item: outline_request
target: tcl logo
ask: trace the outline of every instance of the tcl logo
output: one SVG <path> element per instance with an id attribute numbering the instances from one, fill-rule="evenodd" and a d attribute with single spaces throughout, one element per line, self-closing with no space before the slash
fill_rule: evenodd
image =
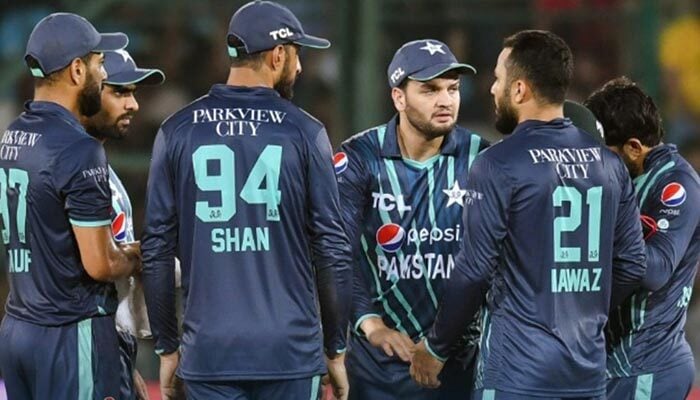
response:
<path id="1" fill-rule="evenodd" d="M 373 208 L 377 208 L 381 211 L 391 211 L 396 209 L 400 212 L 411 211 L 411 206 L 405 204 L 404 196 L 400 195 L 396 197 L 390 194 L 372 192 L 373 204 Z"/>
<path id="2" fill-rule="evenodd" d="M 294 33 L 288 28 L 282 28 L 280 29 L 269 32 L 269 35 L 275 40 L 281 39 L 288 38 L 294 35 Z"/>

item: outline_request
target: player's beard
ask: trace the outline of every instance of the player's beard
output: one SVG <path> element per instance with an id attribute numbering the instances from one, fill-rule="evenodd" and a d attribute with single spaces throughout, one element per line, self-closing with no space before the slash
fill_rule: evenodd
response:
<path id="1" fill-rule="evenodd" d="M 124 139 L 128 134 L 129 127 L 120 127 L 119 122 L 126 118 L 133 116 L 133 113 L 124 113 L 111 123 L 106 121 L 106 117 L 101 113 L 99 113 L 92 117 L 86 125 L 86 131 L 91 135 L 99 140 L 114 139 Z"/>
<path id="2" fill-rule="evenodd" d="M 410 105 L 410 103 L 407 98 L 405 111 L 404 111 L 407 118 L 410 123 L 429 140 L 444 136 L 451 132 L 453 130 L 456 123 L 456 114 L 454 117 L 452 123 L 446 126 L 438 126 L 432 123 L 431 120 L 432 115 L 425 117 L 420 112 Z"/>
<path id="3" fill-rule="evenodd" d="M 293 87 L 295 83 L 296 77 L 296 68 L 293 68 L 293 64 L 291 61 L 291 57 L 288 57 L 288 61 L 283 68 L 280 80 L 274 84 L 273 88 L 280 94 L 280 96 L 288 100 L 292 99 L 294 94 Z"/>
<path id="4" fill-rule="evenodd" d="M 101 82 L 98 82 L 94 75 L 88 70 L 85 85 L 78 95 L 78 105 L 80 114 L 86 117 L 92 117 L 100 111 L 101 107 Z"/>
<path id="5" fill-rule="evenodd" d="M 504 94 L 496 99 L 495 118 L 495 128 L 501 133 L 505 135 L 510 135 L 518 124 L 519 117 L 516 111 L 509 102 L 510 94 L 510 90 L 508 87 L 504 92 Z"/>

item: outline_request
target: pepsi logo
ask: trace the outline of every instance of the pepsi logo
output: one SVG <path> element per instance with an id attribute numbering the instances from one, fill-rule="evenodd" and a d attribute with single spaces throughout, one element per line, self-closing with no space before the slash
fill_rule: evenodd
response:
<path id="1" fill-rule="evenodd" d="M 679 206 L 685 202 L 687 195 L 685 188 L 681 184 L 674 182 L 667 185 L 663 188 L 661 196 L 661 200 L 664 205 L 668 207 L 675 207 Z"/>
<path id="2" fill-rule="evenodd" d="M 336 174 L 340 174 L 346 170 L 348 166 L 348 159 L 346 153 L 342 152 L 339 152 L 334 155 L 333 160 L 334 167 L 335 171 Z"/>
<path id="3" fill-rule="evenodd" d="M 383 225 L 377 230 L 376 237 L 377 244 L 386 252 L 395 253 L 402 247 L 405 237 L 405 231 L 400 225 L 392 223 L 388 223 Z"/>
<path id="4" fill-rule="evenodd" d="M 119 242 L 122 242 L 126 240 L 126 216 L 124 212 L 119 212 L 113 220 L 112 223 L 112 231 L 114 239 Z"/>

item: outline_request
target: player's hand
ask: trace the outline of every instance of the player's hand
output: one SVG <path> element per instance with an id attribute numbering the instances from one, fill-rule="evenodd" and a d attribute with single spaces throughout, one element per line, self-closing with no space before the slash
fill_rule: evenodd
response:
<path id="1" fill-rule="evenodd" d="M 179 354 L 177 351 L 170 354 L 166 354 L 160 355 L 160 386 L 161 396 L 163 400 L 176 400 L 179 396 L 180 384 L 176 375 L 175 375 L 179 362 Z"/>
<path id="2" fill-rule="evenodd" d="M 432 356 L 427 350 L 425 346 L 425 339 L 417 345 L 411 362 L 410 373 L 413 380 L 419 385 L 428 388 L 435 388 L 439 387 L 441 383 L 438 379 L 438 376 L 444 365 L 444 363 Z"/>
<path id="3" fill-rule="evenodd" d="M 347 400 L 349 392 L 349 383 L 345 363 L 345 354 L 341 354 L 331 360 L 326 356 L 326 360 L 328 371 L 328 380 L 332 386 L 334 398 L 338 400 Z"/>
<path id="4" fill-rule="evenodd" d="M 134 389 L 136 393 L 136 398 L 139 400 L 150 400 L 149 398 L 147 386 L 139 371 L 135 369 L 133 373 L 133 379 Z"/>
<path id="5" fill-rule="evenodd" d="M 120 243 L 119 246 L 122 251 L 134 264 L 134 269 L 133 273 L 141 273 L 142 269 L 142 259 L 140 245 L 140 241 L 133 241 L 135 242 Z"/>
<path id="6" fill-rule="evenodd" d="M 371 345 L 375 347 L 380 348 L 390 357 L 397 356 L 406 363 L 410 362 L 412 354 L 415 348 L 415 345 L 409 336 L 405 334 L 392 329 L 386 326 L 380 318 L 369 318 L 361 323 L 361 328 Z"/>

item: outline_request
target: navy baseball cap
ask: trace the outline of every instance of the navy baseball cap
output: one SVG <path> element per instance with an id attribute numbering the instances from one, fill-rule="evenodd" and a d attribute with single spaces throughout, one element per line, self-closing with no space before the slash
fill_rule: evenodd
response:
<path id="1" fill-rule="evenodd" d="M 435 78 L 448 71 L 455 70 L 461 74 L 465 74 L 469 72 L 476 73 L 476 69 L 469 64 L 459 63 L 447 45 L 437 40 L 431 39 L 423 39 L 409 42 L 400 47 L 396 52 L 388 68 L 388 79 L 390 87 L 398 87 L 406 78 L 418 81 L 427 81 Z"/>
<path id="2" fill-rule="evenodd" d="M 165 75 L 160 69 L 148 69 L 138 68 L 130 54 L 124 49 L 119 50 L 104 52 L 104 67 L 107 74 L 107 78 L 104 82 L 108 84 L 117 85 L 143 84 L 150 85 L 157 85 L 162 84 L 165 80 Z"/>
<path id="3" fill-rule="evenodd" d="M 240 51 L 250 54 L 271 49 L 278 45 L 291 43 L 302 46 L 320 49 L 330 48 L 330 42 L 325 39 L 306 34 L 296 16 L 287 8 L 275 2 L 257 0 L 248 3 L 236 11 L 230 20 L 228 32 L 229 50 L 230 57 L 236 57 Z M 231 40 L 237 38 L 243 43 L 243 47 L 231 47 Z"/>
<path id="4" fill-rule="evenodd" d="M 78 15 L 70 13 L 54 13 L 44 18 L 37 23 L 29 37 L 24 58 L 35 77 L 44 77 L 67 66 L 76 58 L 82 57 L 92 52 L 100 52 L 123 49 L 128 45 L 128 37 L 122 33 L 99 33 L 88 20 Z M 30 62 L 31 58 L 37 61 L 38 68 Z"/>

